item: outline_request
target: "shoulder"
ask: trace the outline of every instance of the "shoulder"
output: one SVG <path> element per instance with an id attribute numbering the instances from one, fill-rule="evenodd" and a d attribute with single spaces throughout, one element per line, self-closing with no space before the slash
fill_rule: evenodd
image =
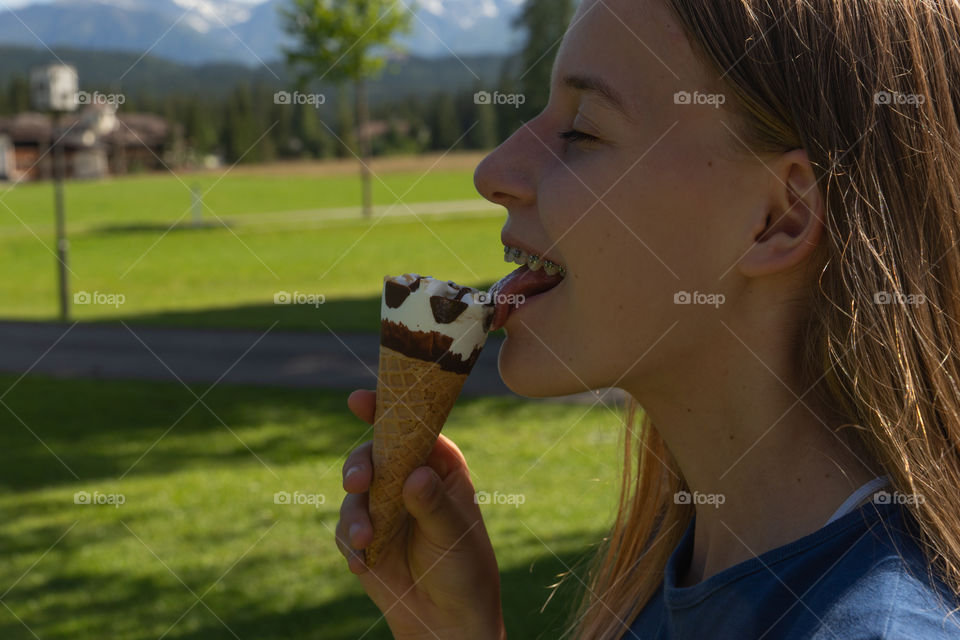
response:
<path id="1" fill-rule="evenodd" d="M 912 640 L 920 637 L 926 640 L 960 640 L 960 603 L 940 581 L 929 575 L 927 565 L 911 555 L 903 556 L 889 556 L 877 562 L 850 581 L 842 592 L 836 594 L 832 605 L 825 611 L 814 640 L 841 637 L 856 640 Z"/>

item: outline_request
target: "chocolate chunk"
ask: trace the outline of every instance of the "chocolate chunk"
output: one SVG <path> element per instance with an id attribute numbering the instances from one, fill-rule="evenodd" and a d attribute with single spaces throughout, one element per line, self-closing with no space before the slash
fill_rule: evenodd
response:
<path id="1" fill-rule="evenodd" d="M 434 318 L 437 323 L 444 324 L 449 324 L 456 320 L 467 308 L 467 303 L 457 300 L 453 300 L 440 296 L 431 296 L 430 302 Z"/>
<path id="2" fill-rule="evenodd" d="M 465 287 L 461 289 L 460 289 L 456 296 L 453 299 L 458 301 L 462 300 L 464 296 L 470 293 L 470 289 Z"/>
<path id="3" fill-rule="evenodd" d="M 385 284 L 384 295 L 384 299 L 388 308 L 394 309 L 399 307 L 411 293 L 411 287 L 389 280 Z"/>
<path id="4" fill-rule="evenodd" d="M 419 287 L 422 280 L 422 277 L 418 277 L 409 285 L 409 289 L 412 293 L 413 292 L 417 291 Z"/>

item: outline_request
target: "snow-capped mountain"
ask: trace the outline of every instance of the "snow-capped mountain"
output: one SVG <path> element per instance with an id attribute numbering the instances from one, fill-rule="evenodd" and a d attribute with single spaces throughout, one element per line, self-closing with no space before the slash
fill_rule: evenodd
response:
<path id="1" fill-rule="evenodd" d="M 85 49 L 133 51 L 193 64 L 218 61 L 229 61 L 256 64 L 260 61 L 273 61 L 282 57 L 281 48 L 288 43 L 282 28 L 279 9 L 291 0 L 35 0 L 25 1 L 0 14 L 0 45 L 6 44 L 42 47 L 68 46 Z M 411 54 L 430 56 L 457 54 L 506 53 L 518 47 L 520 36 L 511 25 L 526 0 L 405 0 L 417 8 L 411 34 L 400 39 Z"/>

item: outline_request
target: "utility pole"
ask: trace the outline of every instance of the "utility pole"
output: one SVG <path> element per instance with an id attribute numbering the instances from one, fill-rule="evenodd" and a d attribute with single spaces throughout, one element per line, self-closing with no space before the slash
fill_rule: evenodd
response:
<path id="1" fill-rule="evenodd" d="M 69 242 L 66 235 L 66 220 L 63 183 L 66 176 L 65 156 L 62 141 L 62 115 L 76 111 L 78 104 L 78 78 L 76 69 L 70 65 L 55 64 L 33 70 L 31 77 L 31 100 L 34 108 L 40 111 L 49 113 L 51 118 L 51 148 L 52 152 L 55 214 L 56 254 L 57 258 L 59 317 L 62 322 L 68 322 L 70 318 L 69 282 L 68 278 Z"/>

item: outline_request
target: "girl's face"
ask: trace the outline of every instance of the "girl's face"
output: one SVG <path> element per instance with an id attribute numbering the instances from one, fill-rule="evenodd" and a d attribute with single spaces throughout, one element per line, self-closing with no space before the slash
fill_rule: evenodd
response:
<path id="1" fill-rule="evenodd" d="M 751 243 L 750 221 L 768 205 L 764 197 L 771 175 L 731 132 L 733 117 L 716 103 L 729 100 L 694 55 L 677 22 L 661 0 L 583 0 L 555 61 L 549 105 L 479 165 L 474 179 L 482 196 L 509 209 L 502 242 L 550 257 L 567 267 L 567 277 L 555 288 L 532 299 L 511 314 L 505 326 L 508 337 L 499 355 L 500 373 L 509 388 L 522 395 L 540 398 L 611 386 L 628 387 L 672 367 L 693 367 L 697 352 L 721 331 L 743 282 L 732 268 Z M 726 303 L 719 306 L 674 304 L 680 292 L 725 295 Z M 593 138 L 564 140 L 558 134 L 572 130 Z"/>

